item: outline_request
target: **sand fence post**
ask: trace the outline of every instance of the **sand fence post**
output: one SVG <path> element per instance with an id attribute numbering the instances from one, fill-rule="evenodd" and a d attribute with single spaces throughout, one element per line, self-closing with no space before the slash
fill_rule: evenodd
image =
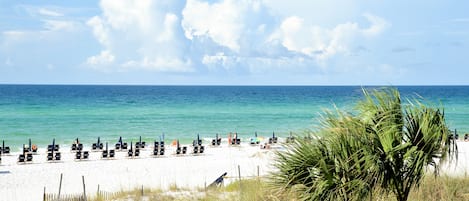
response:
<path id="1" fill-rule="evenodd" d="M 141 195 L 143 198 L 144 194 L 144 189 L 142 184 L 141 189 Z"/>
<path id="2" fill-rule="evenodd" d="M 43 200 L 44 201 L 46 201 L 46 187 L 44 186 Z"/>
<path id="3" fill-rule="evenodd" d="M 97 195 L 96 193 L 97 197 L 99 197 L 100 185 L 98 183 L 97 191 Z"/>
<path id="4" fill-rule="evenodd" d="M 60 201 L 61 191 L 62 181 L 63 177 L 63 173 L 61 173 L 60 178 L 59 189 L 58 194 L 58 198 Z"/>
<path id="5" fill-rule="evenodd" d="M 238 165 L 238 172 L 239 186 L 241 192 L 241 176 L 240 169 L 240 165 Z"/>
<path id="6" fill-rule="evenodd" d="M 85 183 L 84 176 L 82 176 L 83 188 L 83 192 L 84 200 L 86 201 L 87 200 L 86 193 Z"/>
<path id="7" fill-rule="evenodd" d="M 258 164 L 257 169 L 257 176 L 259 180 L 260 177 L 260 168 Z"/>

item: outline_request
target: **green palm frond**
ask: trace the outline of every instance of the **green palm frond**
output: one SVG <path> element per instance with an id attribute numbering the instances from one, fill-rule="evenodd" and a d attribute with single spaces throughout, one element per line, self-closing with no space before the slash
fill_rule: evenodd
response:
<path id="1" fill-rule="evenodd" d="M 357 104 L 355 115 L 338 110 L 334 113 L 326 111 L 321 118 L 320 127 L 318 132 L 319 140 L 307 141 L 299 141 L 289 146 L 286 152 L 278 152 L 275 166 L 279 170 L 272 175 L 272 186 L 280 191 L 294 189 L 303 200 L 362 200 L 370 197 L 372 192 L 393 193 L 398 200 L 406 200 L 411 188 L 417 185 L 423 177 L 425 168 L 431 166 L 438 172 L 440 162 L 444 160 L 449 156 L 453 156 L 457 148 L 450 138 L 450 134 L 444 118 L 444 113 L 442 109 L 428 107 L 416 100 L 403 105 L 399 93 L 396 89 L 383 89 L 370 91 L 363 90 L 364 99 Z"/>

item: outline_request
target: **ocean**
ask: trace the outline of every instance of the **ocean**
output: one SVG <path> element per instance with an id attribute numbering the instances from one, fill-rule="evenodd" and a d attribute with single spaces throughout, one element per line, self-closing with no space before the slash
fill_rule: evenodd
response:
<path id="1" fill-rule="evenodd" d="M 27 144 L 29 139 L 40 146 L 49 145 L 54 137 L 59 144 L 71 144 L 76 137 L 85 144 L 90 144 L 100 138 L 113 144 L 121 135 L 126 142 L 137 141 L 140 135 L 144 141 L 151 142 L 158 139 L 164 134 L 166 141 L 178 139 L 186 143 L 191 142 L 199 134 L 201 138 L 213 138 L 217 134 L 225 138 L 229 132 L 237 132 L 241 138 L 250 138 L 256 131 L 259 136 L 271 136 L 274 131 L 277 136 L 286 136 L 291 132 L 298 134 L 314 128 L 318 123 L 318 118 L 323 111 L 338 108 L 351 111 L 362 96 L 362 87 L 358 86 L 108 86 L 76 85 L 0 85 L 0 141 L 5 140 L 6 145 L 19 148 L 22 144 Z M 404 101 L 408 98 L 423 97 L 425 102 L 444 107 L 447 121 L 451 129 L 457 129 L 459 133 L 469 132 L 469 86 L 398 86 Z"/>

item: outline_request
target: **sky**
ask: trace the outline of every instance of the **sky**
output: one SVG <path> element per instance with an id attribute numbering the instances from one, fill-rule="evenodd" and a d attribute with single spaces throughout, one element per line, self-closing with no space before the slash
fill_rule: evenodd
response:
<path id="1" fill-rule="evenodd" d="M 469 85 L 469 1 L 443 0 L 395 0 L 391 1 L 377 0 L 179 0 L 118 0 L 21 1 L 0 0 L 0 84 L 125 84 L 148 85 Z"/>

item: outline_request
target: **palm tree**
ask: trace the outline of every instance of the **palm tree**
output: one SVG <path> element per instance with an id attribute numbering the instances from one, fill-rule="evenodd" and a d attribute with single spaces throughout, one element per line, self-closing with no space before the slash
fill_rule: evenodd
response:
<path id="1" fill-rule="evenodd" d="M 437 174 L 441 161 L 454 154 L 456 147 L 450 138 L 450 133 L 444 119 L 444 113 L 441 109 L 428 107 L 416 100 L 402 104 L 399 92 L 395 89 L 386 89 L 369 92 L 363 89 L 364 99 L 357 104 L 357 111 L 350 113 L 339 111 L 335 114 L 328 112 L 324 115 L 317 136 L 322 136 L 319 140 L 307 141 L 298 141 L 290 146 L 287 152 L 278 152 L 275 166 L 279 169 L 272 176 L 272 182 L 275 188 L 281 191 L 296 191 L 303 200 L 361 200 L 372 197 L 374 192 L 394 195 L 398 201 L 407 200 L 410 190 L 419 183 L 427 167 L 432 166 Z"/>

